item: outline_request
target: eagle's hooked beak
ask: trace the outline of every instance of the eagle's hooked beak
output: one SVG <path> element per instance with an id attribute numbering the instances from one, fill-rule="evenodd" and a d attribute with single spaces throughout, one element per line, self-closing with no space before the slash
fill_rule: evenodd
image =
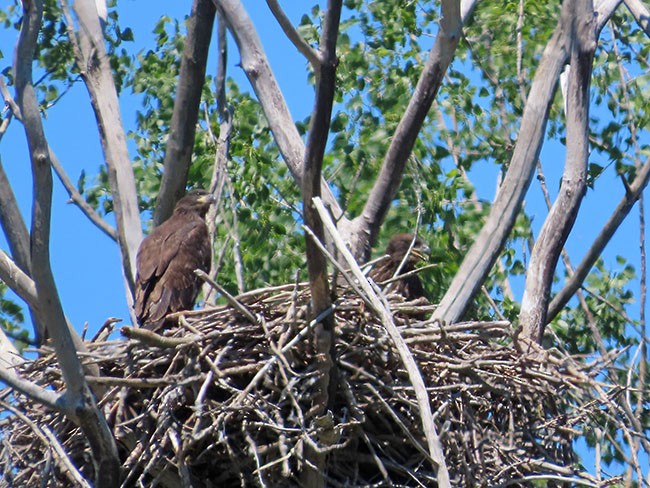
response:
<path id="1" fill-rule="evenodd" d="M 426 244 L 422 242 L 421 244 L 413 247 L 411 254 L 419 260 L 422 261 L 426 261 L 430 255 L 431 251 L 430 247 Z"/>
<path id="2" fill-rule="evenodd" d="M 201 203 L 207 203 L 211 204 L 216 202 L 215 196 L 210 193 L 209 194 L 201 196 L 197 201 Z"/>

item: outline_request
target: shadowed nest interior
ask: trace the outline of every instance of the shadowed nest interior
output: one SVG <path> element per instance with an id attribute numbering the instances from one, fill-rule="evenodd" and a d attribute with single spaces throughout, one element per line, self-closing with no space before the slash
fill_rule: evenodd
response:
<path id="1" fill-rule="evenodd" d="M 337 301 L 335 311 L 340 384 L 331 416 L 312 418 L 315 379 L 308 317 L 308 286 L 286 286 L 252 292 L 238 299 L 256 319 L 229 305 L 186 313 L 179 326 L 166 331 L 164 341 L 153 341 L 132 332 L 129 338 L 108 340 L 108 329 L 88 345 L 90 353 L 82 359 L 100 366 L 103 376 L 90 382 L 103 395 L 100 403 L 118 442 L 123 469 L 123 486 L 189 486 L 198 487 L 259 486 L 298 486 L 307 444 L 328 452 L 326 478 L 327 486 L 435 486 L 435 470 L 429 457 L 413 388 L 385 328 L 357 296 L 348 292 Z M 531 486 L 540 479 L 598 485 L 592 477 L 578 469 L 571 442 L 585 418 L 607 401 L 586 396 L 604 363 L 584 369 L 558 352 L 520 352 L 512 347 L 513 330 L 507 322 L 460 323 L 444 326 L 417 319 L 432 307 L 405 302 L 388 296 L 396 321 L 423 374 L 453 486 Z M 74 463 L 89 480 L 94 475 L 88 447 L 79 430 L 69 421 L 22 396 L 5 389 L 0 399 L 4 408 L 0 471 L 10 486 L 83 486 L 69 466 Z M 44 350 L 41 358 L 24 363 L 22 374 L 38 384 L 63 385 L 53 352 Z"/>

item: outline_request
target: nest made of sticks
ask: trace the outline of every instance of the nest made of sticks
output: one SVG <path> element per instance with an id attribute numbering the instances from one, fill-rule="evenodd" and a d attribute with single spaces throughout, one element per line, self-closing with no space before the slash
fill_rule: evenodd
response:
<path id="1" fill-rule="evenodd" d="M 413 387 L 385 327 L 357 295 L 344 293 L 335 305 L 337 384 L 335 403 L 326 416 L 313 416 L 317 375 L 309 325 L 309 292 L 306 286 L 287 286 L 255 291 L 239 298 L 246 310 L 228 305 L 188 313 L 160 339 L 134 334 L 128 339 L 107 340 L 107 330 L 89 344 L 83 361 L 99 366 L 103 376 L 90 379 L 117 442 L 123 467 L 123 486 L 300 486 L 309 448 L 327 454 L 325 473 L 327 486 L 436 486 L 436 468 L 429 455 Z M 388 297 L 395 320 L 422 373 L 453 486 L 533 486 L 535 479 L 596 481 L 575 469 L 574 428 L 597 403 L 584 396 L 585 386 L 599 371 L 582 368 L 566 356 L 536 350 L 524 354 L 512 347 L 513 329 L 508 322 L 461 323 L 443 326 L 422 319 L 432 308 Z M 77 486 L 85 484 L 72 465 L 90 480 L 94 474 L 88 446 L 80 430 L 67 419 L 18 394 L 4 390 L 1 404 L 12 414 L 3 418 L 0 470 L 10 486 Z M 38 384 L 64 388 L 53 352 L 43 349 L 38 360 L 25 362 L 20 373 Z"/>

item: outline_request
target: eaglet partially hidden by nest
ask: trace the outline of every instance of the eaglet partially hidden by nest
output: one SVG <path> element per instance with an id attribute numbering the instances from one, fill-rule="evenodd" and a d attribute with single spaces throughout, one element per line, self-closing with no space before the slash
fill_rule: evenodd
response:
<path id="1" fill-rule="evenodd" d="M 153 230 L 141 243 L 137 255 L 136 297 L 134 307 L 138 323 L 142 326 L 152 330 L 158 330 L 163 326 L 166 316 L 170 313 L 192 309 L 202 282 L 194 273 L 197 268 L 208 273 L 211 265 L 211 248 L 205 216 L 214 199 L 210 193 L 200 188 L 191 191 L 177 202 L 171 217 Z"/>
<path id="2" fill-rule="evenodd" d="M 387 255 L 370 271 L 369 276 L 377 283 L 381 283 L 392 278 L 409 250 L 414 238 L 412 234 L 405 233 L 395 235 L 391 238 L 384 254 Z M 424 289 L 419 277 L 414 274 L 398 280 L 390 284 L 390 291 L 400 294 L 408 300 L 412 300 L 425 296 Z M 429 247 L 417 236 L 412 248 L 400 272 L 400 275 L 414 270 L 419 263 L 425 261 L 430 253 Z"/>

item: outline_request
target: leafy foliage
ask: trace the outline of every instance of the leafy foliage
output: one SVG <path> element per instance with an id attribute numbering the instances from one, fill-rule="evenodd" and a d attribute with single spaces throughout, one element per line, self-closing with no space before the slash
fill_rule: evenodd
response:
<path id="1" fill-rule="evenodd" d="M 532 79 L 543 50 L 556 25 L 560 1 L 486 0 L 477 4 L 434 105 L 416 143 L 406 172 L 376 245 L 378 255 L 392 233 L 417 230 L 431 250 L 432 267 L 421 273 L 428 295 L 434 304 L 442 297 L 482 225 L 491 205 L 482 175 L 507 172 Z M 400 0 L 364 1 L 346 0 L 337 49 L 339 59 L 335 104 L 323 172 L 349 218 L 360 215 L 395 130 L 412 95 L 437 30 L 438 12 L 436 5 Z M 306 279 L 299 188 L 283 163 L 257 100 L 230 78 L 227 85 L 228 104 L 234 115 L 226 180 L 218 211 L 215 253 L 221 257 L 218 281 L 231 291 Z M 650 78 L 648 63 L 650 41 L 627 11 L 621 9 L 603 31 L 594 63 L 590 133 L 591 153 L 588 170 L 589 195 L 601 190 L 600 178 L 613 172 L 629 185 L 650 153 L 648 137 Z M 117 3 L 110 3 L 106 29 L 109 55 L 119 93 L 135 96 L 141 103 L 135 115 L 137 128 L 129 134 L 142 215 L 148 217 L 157 197 L 184 41 L 184 21 L 163 16 L 154 27 L 155 43 L 134 53 L 135 32 L 120 23 Z M 608 349 L 638 346 L 644 335 L 630 311 L 639 298 L 637 274 L 626 255 L 611 269 L 601 259 L 585 283 L 585 305 L 572 302 L 553 323 L 551 344 L 590 357 L 600 350 L 592 329 L 595 323 Z M 519 312 L 520 285 L 540 218 L 533 219 L 531 209 L 523 209 L 498 262 L 469 314 L 473 320 L 504 317 L 515 322 Z M 58 2 L 47 0 L 37 59 L 40 76 L 37 87 L 44 114 L 80 79 Z M 209 187 L 220 127 L 213 78 L 206 78 L 188 185 Z M 105 166 L 93 174 L 80 174 L 77 187 L 92 205 L 107 214 L 113 210 Z M 567 144 L 563 101 L 559 89 L 550 110 L 546 141 L 561 147 Z M 5 287 L 0 283 L 0 320 L 4 329 L 15 335 L 24 324 L 20 307 L 4 297 Z M 318 47 L 323 13 L 318 4 L 302 16 L 298 30 L 310 45 Z M 11 5 L 0 12 L 0 27 L 19 28 L 19 11 Z M 604 461 L 624 461 L 619 451 L 606 442 Z M 631 349 L 616 359 L 622 367 L 630 360 Z M 304 136 L 309 120 L 295 121 Z M 553 175 L 548 187 L 559 184 L 559 176 Z M 587 432 L 587 443 L 602 442 Z M 2 73 L 12 83 L 9 66 Z M 556 279 L 558 288 L 563 278 L 561 269 Z M 313 83 L 313 73 L 306 73 L 307 81 Z"/>
<path id="2" fill-rule="evenodd" d="M 7 335 L 15 339 L 16 346 L 19 351 L 23 349 L 29 342 L 29 334 L 27 330 L 23 328 L 24 321 L 23 310 L 14 300 L 5 297 L 9 288 L 0 280 L 0 326 Z"/>

